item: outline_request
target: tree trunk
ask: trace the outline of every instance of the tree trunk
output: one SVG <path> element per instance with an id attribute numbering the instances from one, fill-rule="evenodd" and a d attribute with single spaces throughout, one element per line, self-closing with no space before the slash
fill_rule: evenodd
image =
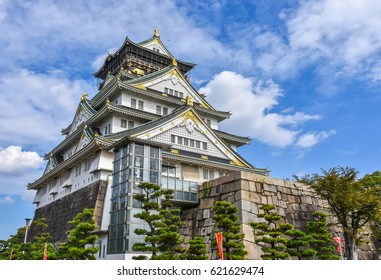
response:
<path id="1" fill-rule="evenodd" d="M 354 238 L 350 235 L 352 234 L 346 233 L 344 232 L 345 250 L 345 257 L 349 260 L 357 260 L 358 258 L 357 247 L 355 243 Z"/>

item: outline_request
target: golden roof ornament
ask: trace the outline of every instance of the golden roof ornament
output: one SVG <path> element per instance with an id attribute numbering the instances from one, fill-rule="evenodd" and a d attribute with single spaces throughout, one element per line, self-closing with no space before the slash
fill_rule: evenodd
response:
<path id="1" fill-rule="evenodd" d="M 173 66 L 177 66 L 177 62 L 175 58 L 173 56 L 172 59 L 172 64 Z"/>
<path id="2" fill-rule="evenodd" d="M 188 95 L 187 94 L 185 101 L 188 106 L 193 106 L 193 102 L 190 96 Z"/>
<path id="3" fill-rule="evenodd" d="M 154 30 L 154 37 L 160 37 L 159 34 L 157 26 Z"/>
<path id="4" fill-rule="evenodd" d="M 81 98 L 81 101 L 87 98 L 88 94 L 85 92 L 84 92 Z"/>

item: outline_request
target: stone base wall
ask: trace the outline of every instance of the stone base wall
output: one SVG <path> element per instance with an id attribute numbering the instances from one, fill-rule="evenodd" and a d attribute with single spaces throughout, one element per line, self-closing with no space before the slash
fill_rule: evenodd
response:
<path id="1" fill-rule="evenodd" d="M 106 191 L 107 182 L 101 180 L 91 184 L 72 193 L 41 208 L 36 209 L 33 220 L 35 221 L 41 218 L 46 218 L 46 222 L 48 225 L 47 230 L 52 236 L 51 243 L 58 243 L 67 240 L 67 232 L 70 228 L 68 222 L 85 208 L 94 208 L 94 218 L 99 228 L 101 221 L 105 195 Z M 32 224 L 28 236 L 28 240 L 32 240 L 36 233 L 36 232 Z"/>
<path id="2" fill-rule="evenodd" d="M 295 182 L 263 176 L 246 172 L 238 172 L 204 183 L 199 192 L 200 204 L 195 208 L 182 209 L 182 218 L 186 225 L 181 229 L 181 233 L 185 236 L 185 243 L 196 236 L 202 236 L 208 246 L 209 252 L 209 259 L 215 259 L 216 251 L 210 249 L 211 240 L 214 239 L 214 225 L 212 208 L 216 201 L 228 201 L 238 207 L 239 211 L 238 215 L 245 237 L 243 241 L 248 252 L 247 259 L 260 259 L 261 251 L 260 247 L 254 243 L 254 238 L 252 228 L 247 224 L 251 221 L 258 222 L 257 214 L 262 210 L 259 209 L 261 205 L 266 204 L 275 205 L 279 215 L 283 216 L 286 222 L 293 224 L 297 228 L 304 229 L 307 222 L 312 220 L 312 212 L 319 211 L 328 213 L 326 202 L 320 199 L 307 187 L 301 184 Z M 370 239 L 364 246 L 359 249 L 359 259 L 371 259 L 378 258 L 375 247 Z M 330 230 L 333 236 L 341 236 L 340 228 L 336 226 L 332 226 Z M 332 218 L 328 218 L 328 222 L 334 222 Z"/>

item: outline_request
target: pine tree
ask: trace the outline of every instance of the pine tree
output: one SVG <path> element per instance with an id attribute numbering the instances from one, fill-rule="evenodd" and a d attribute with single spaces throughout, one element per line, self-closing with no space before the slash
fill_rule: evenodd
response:
<path id="1" fill-rule="evenodd" d="M 189 247 L 187 251 L 186 258 L 188 260 L 207 260 L 208 258 L 206 254 L 207 254 L 207 251 L 206 246 L 204 242 L 204 239 L 200 236 L 198 236 L 193 239 L 189 241 Z"/>
<path id="2" fill-rule="evenodd" d="M 307 234 L 312 238 L 311 245 L 312 249 L 316 250 L 316 258 L 324 260 L 336 260 L 340 258 L 334 252 L 334 248 L 331 234 L 327 228 L 327 214 L 320 212 L 313 212 L 314 221 L 309 221 L 306 226 L 307 228 Z"/>
<path id="3" fill-rule="evenodd" d="M 287 249 L 287 253 L 288 253 L 293 257 L 297 257 L 299 260 L 314 257 L 312 256 L 316 255 L 316 251 L 315 250 L 310 248 L 310 243 L 314 240 L 312 237 L 301 230 L 296 229 L 292 229 L 285 232 L 285 233 L 289 238 L 286 243 Z"/>
<path id="4" fill-rule="evenodd" d="M 243 239 L 245 235 L 241 231 L 241 227 L 237 217 L 238 208 L 229 202 L 225 201 L 218 201 L 212 208 L 214 215 L 213 219 L 216 223 L 216 230 L 223 232 L 223 240 L 224 258 L 228 260 L 243 260 L 247 253 L 244 249 Z"/>
<path id="5" fill-rule="evenodd" d="M 144 236 L 144 242 L 136 243 L 132 246 L 134 251 L 147 252 L 152 252 L 152 258 L 155 258 L 158 253 L 158 248 L 159 238 L 157 235 L 157 224 L 160 219 L 159 211 L 160 207 L 159 200 L 160 196 L 162 196 L 163 192 L 159 186 L 151 183 L 145 183 L 140 183 L 137 187 L 142 190 L 142 194 L 135 194 L 133 198 L 138 201 L 142 203 L 142 212 L 134 215 L 134 217 L 138 218 L 144 221 L 147 225 L 148 229 L 139 228 L 135 230 L 135 234 Z M 135 259 L 146 259 L 147 257 L 143 255 L 139 256 L 133 258 Z"/>
<path id="6" fill-rule="evenodd" d="M 290 255 L 287 251 L 287 247 L 286 245 L 289 239 L 285 234 L 288 231 L 294 229 L 293 225 L 286 223 L 280 223 L 280 221 L 284 219 L 274 211 L 275 206 L 265 204 L 260 207 L 264 212 L 263 214 L 258 214 L 257 217 L 265 219 L 265 222 L 251 222 L 248 224 L 252 227 L 254 234 L 255 241 L 262 249 L 263 253 L 261 256 L 262 259 L 267 260 L 286 259 L 290 257 Z"/>
<path id="7" fill-rule="evenodd" d="M 97 228 L 95 221 L 93 219 L 93 209 L 85 208 L 82 212 L 77 214 L 68 224 L 72 225 L 75 227 L 67 232 L 68 236 L 68 241 L 60 244 L 59 248 L 59 252 L 62 258 L 72 260 L 92 260 L 96 259 L 94 255 L 100 249 L 94 246 L 98 238 L 95 234 L 91 233 Z"/>
<path id="8" fill-rule="evenodd" d="M 174 190 L 163 190 L 162 194 L 164 198 L 160 201 L 160 205 L 159 212 L 160 220 L 157 224 L 157 229 L 156 233 L 158 237 L 158 242 L 159 254 L 152 259 L 171 260 L 175 260 L 185 258 L 183 254 L 185 250 L 180 246 L 184 242 L 184 238 L 179 234 L 179 230 L 185 223 L 181 221 L 180 213 L 180 209 L 173 208 L 173 203 L 169 200 L 173 199 Z"/>

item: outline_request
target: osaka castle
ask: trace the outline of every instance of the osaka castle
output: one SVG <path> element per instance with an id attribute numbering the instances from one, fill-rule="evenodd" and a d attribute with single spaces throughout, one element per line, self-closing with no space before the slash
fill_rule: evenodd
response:
<path id="1" fill-rule="evenodd" d="M 99 81 L 98 91 L 91 99 L 85 92 L 80 99 L 71 123 L 62 130 L 63 141 L 45 155 L 46 167 L 41 177 L 27 186 L 31 190 L 35 190 L 36 194 L 33 202 L 36 206 L 34 220 L 46 218 L 47 230 L 53 237 L 51 241 L 57 244 L 67 239 L 68 221 L 85 208 L 94 208 L 94 218 L 98 227 L 97 231 L 99 251 L 97 259 L 129 259 L 132 255 L 138 253 L 132 250 L 133 243 L 142 242 L 142 236 L 134 234 L 134 230 L 145 226 L 143 221 L 133 216 L 141 211 L 141 204 L 133 199 L 133 195 L 141 190 L 135 186 L 142 182 L 150 182 L 175 191 L 173 203 L 176 207 L 185 208 L 193 207 L 199 203 L 199 189 L 202 183 L 238 171 L 245 171 L 268 176 L 268 170 L 254 167 L 237 153 L 237 148 L 250 142 L 250 138 L 219 130 L 219 123 L 229 118 L 232 114 L 214 108 L 189 82 L 189 72 L 197 65 L 175 58 L 162 42 L 156 28 L 153 37 L 138 44 L 126 38 L 122 46 L 113 54 L 109 54 L 101 67 L 94 75 Z M 33 226 L 30 232 L 33 237 Z"/>

